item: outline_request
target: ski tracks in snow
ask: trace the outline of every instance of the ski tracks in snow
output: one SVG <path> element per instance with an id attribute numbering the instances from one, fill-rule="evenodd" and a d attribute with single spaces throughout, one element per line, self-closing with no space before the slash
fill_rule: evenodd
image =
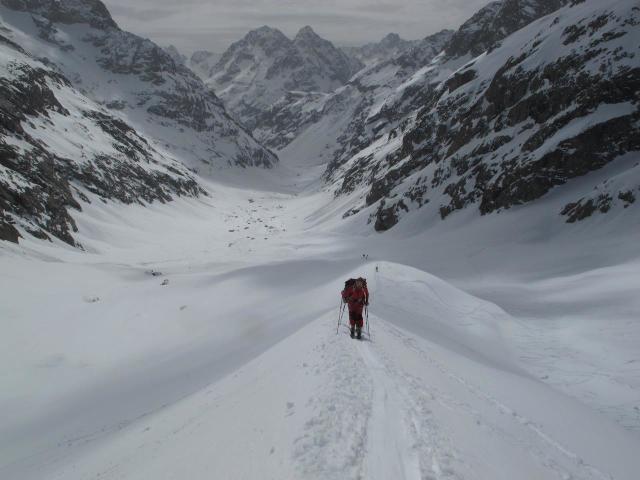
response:
<path id="1" fill-rule="evenodd" d="M 374 389 L 372 401 L 371 415 L 369 422 L 364 470 L 366 479 L 390 479 L 421 480 L 422 476 L 418 454 L 418 440 L 422 430 L 419 418 L 411 411 L 412 401 L 405 388 L 397 384 L 397 379 L 390 375 L 386 368 L 367 344 L 361 344 L 358 349 L 373 380 Z M 440 474 L 441 470 L 437 458 L 433 457 L 432 465 L 433 473 Z"/>
<path id="2" fill-rule="evenodd" d="M 300 472 L 300 478 L 327 479 L 362 478 L 362 454 L 365 448 L 368 423 L 372 408 L 371 401 L 374 386 L 371 377 L 367 374 L 362 361 L 355 349 L 346 347 L 342 337 L 325 338 L 315 349 L 319 359 L 314 369 L 323 371 L 327 376 L 328 384 L 317 386 L 317 391 L 310 394 L 308 407 L 314 412 L 313 416 L 305 422 L 303 434 L 294 441 L 293 458 Z"/>
<path id="3" fill-rule="evenodd" d="M 477 478 L 568 479 L 603 480 L 613 478 L 586 462 L 534 422 L 450 369 L 419 338 L 375 317 L 376 342 L 351 340 L 342 330 L 339 336 L 327 335 L 315 347 L 313 368 L 325 375 L 327 381 L 317 385 L 317 391 L 309 393 L 308 408 L 311 413 L 294 442 L 293 459 L 301 478 L 328 479 L 460 480 Z"/>

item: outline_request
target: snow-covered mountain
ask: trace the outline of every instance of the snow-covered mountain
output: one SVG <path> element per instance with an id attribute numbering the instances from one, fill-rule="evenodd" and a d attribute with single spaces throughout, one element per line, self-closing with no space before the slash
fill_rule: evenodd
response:
<path id="1" fill-rule="evenodd" d="M 413 46 L 420 42 L 418 41 L 410 41 L 402 39 L 397 33 L 388 33 L 381 41 L 374 43 L 369 43 L 365 45 L 357 47 L 342 47 L 342 50 L 351 57 L 356 59 L 364 64 L 365 66 L 386 61 L 396 57 Z"/>
<path id="2" fill-rule="evenodd" d="M 301 147 L 307 150 L 307 155 L 315 156 L 328 162 L 343 152 L 361 142 L 366 141 L 365 136 L 358 140 L 370 117 L 376 113 L 387 98 L 391 95 L 419 69 L 426 65 L 442 50 L 453 33 L 449 30 L 444 30 L 425 38 L 396 57 L 367 66 L 361 70 L 344 86 L 329 94 L 294 92 L 282 98 L 257 117 L 259 126 L 254 130 L 254 134 L 269 146 L 281 149 L 295 141 L 294 149 Z M 309 136 L 314 136 L 315 141 L 309 142 Z"/>
<path id="3" fill-rule="evenodd" d="M 631 1 L 604 6 L 594 1 L 572 3 L 501 40 L 501 44 L 452 71 L 461 58 L 469 58 L 457 47 L 460 36 L 454 36 L 446 51 L 455 56 L 444 55 L 421 76 L 419 93 L 411 91 L 387 103 L 376 119 L 380 134 L 343 164 L 338 160 L 329 168 L 329 175 L 340 184 L 339 193 L 351 193 L 360 185 L 366 185 L 362 203 L 350 213 L 367 207 L 378 231 L 390 228 L 407 212 L 423 207 L 443 219 L 455 211 L 473 205 L 483 214 L 536 200 L 555 187 L 610 164 L 610 168 L 580 187 L 568 189 L 566 205 L 555 213 L 573 221 L 587 217 L 597 210 L 605 212 L 616 206 L 625 208 L 634 202 L 638 186 L 636 167 L 626 154 L 639 151 L 638 114 L 639 69 L 636 55 L 640 32 L 637 25 L 638 10 Z M 545 2 L 534 2 L 542 14 L 547 10 Z M 493 4 L 491 11 L 500 12 L 505 10 Z M 397 112 L 409 112 L 404 118 Z"/>
<path id="4" fill-rule="evenodd" d="M 472 58 L 529 23 L 557 9 L 564 4 L 563 0 L 503 0 L 489 4 L 474 15 L 455 32 L 445 30 L 415 42 L 405 42 L 393 35 L 388 35 L 382 42 L 362 48 L 374 56 L 376 52 L 386 52 L 379 61 L 372 61 L 354 77 L 347 87 L 337 89 L 329 95 L 291 93 L 273 103 L 270 109 L 253 113 L 258 118 L 254 134 L 271 147 L 282 149 L 300 137 L 301 141 L 291 148 L 296 151 L 311 137 L 317 139 L 313 156 L 332 161 L 327 172 L 330 178 L 334 169 L 382 135 L 386 135 L 410 115 L 421 107 L 432 88 L 431 84 L 442 80 Z M 445 49 L 436 66 L 430 66 L 431 61 Z M 341 127 L 335 128 L 336 120 Z"/>
<path id="5" fill-rule="evenodd" d="M 17 241 L 16 225 L 41 238 L 52 235 L 74 245 L 72 233 L 76 228 L 68 208 L 79 209 L 92 193 L 102 199 L 114 199 L 127 203 L 170 199 L 175 195 L 196 195 L 204 193 L 191 172 L 207 173 L 226 165 L 271 167 L 278 159 L 255 141 L 245 129 L 229 117 L 219 99 L 187 68 L 178 64 L 162 49 L 151 42 L 119 29 L 101 1 L 77 0 L 62 3 L 51 0 L 3 0 L 0 9 L 1 31 L 0 57 L 2 100 L 2 168 L 0 182 L 2 189 L 2 238 Z"/>
<path id="6" fill-rule="evenodd" d="M 278 30 L 265 26 L 250 32 L 241 40 L 231 45 L 211 71 L 208 82 L 216 93 L 235 114 L 252 129 L 258 125 L 256 115 L 266 111 L 274 103 L 289 94 L 296 92 L 330 92 L 346 83 L 349 79 L 362 65 L 349 57 L 326 40 L 317 35 L 309 26 L 302 28 L 292 41 Z"/>
<path id="7" fill-rule="evenodd" d="M 463 24 L 457 32 L 450 32 L 447 37 L 436 42 L 441 54 L 436 58 L 433 49 L 424 44 L 409 50 L 397 61 L 409 75 L 404 75 L 392 91 L 387 92 L 376 104 L 372 114 L 353 124 L 352 128 L 346 130 L 341 143 L 342 147 L 335 155 L 327 170 L 327 176 L 332 177 L 334 170 L 352 157 L 359 151 L 383 137 L 397 133 L 397 128 L 407 123 L 424 105 L 431 97 L 434 88 L 475 56 L 478 49 L 477 45 L 482 42 L 493 47 L 497 46 L 497 42 L 507 37 L 530 22 L 547 14 L 557 8 L 561 4 L 556 0 L 537 0 L 527 3 L 527 9 L 521 9 L 519 0 L 503 0 L 490 4 L 482 9 Z M 345 185 L 352 183 L 353 179 L 347 177 Z"/>

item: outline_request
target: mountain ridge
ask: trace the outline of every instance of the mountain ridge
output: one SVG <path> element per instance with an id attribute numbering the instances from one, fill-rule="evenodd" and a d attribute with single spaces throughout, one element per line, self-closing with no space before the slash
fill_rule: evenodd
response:
<path id="1" fill-rule="evenodd" d="M 208 83 L 238 117 L 253 130 L 258 126 L 254 117 L 267 111 L 270 105 L 290 93 L 297 91 L 327 93 L 344 84 L 361 65 L 350 59 L 330 42 L 320 37 L 308 26 L 301 28 L 292 41 L 279 30 L 267 26 L 263 26 L 248 33 L 240 40 L 231 45 L 212 69 Z"/>

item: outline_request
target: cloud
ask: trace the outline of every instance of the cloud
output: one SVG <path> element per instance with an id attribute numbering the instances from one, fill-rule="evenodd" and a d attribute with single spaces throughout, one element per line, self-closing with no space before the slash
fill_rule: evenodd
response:
<path id="1" fill-rule="evenodd" d="M 456 28 L 489 0 L 358 0 L 233 0 L 184 0 L 178 3 L 174 0 L 103 0 L 120 26 L 125 29 L 150 38 L 161 45 L 173 44 L 187 54 L 200 49 L 222 52 L 233 42 L 240 39 L 250 30 L 266 24 L 279 29 L 289 36 L 293 36 L 301 26 L 310 25 L 322 36 L 339 45 L 358 45 L 381 39 L 386 33 L 395 32 L 408 39 L 417 39 L 445 28 Z"/>

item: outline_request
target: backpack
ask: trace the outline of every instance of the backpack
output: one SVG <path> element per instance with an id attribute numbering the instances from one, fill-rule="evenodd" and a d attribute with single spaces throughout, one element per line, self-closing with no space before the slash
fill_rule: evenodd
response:
<path id="1" fill-rule="evenodd" d="M 360 280 L 363 284 L 363 288 L 368 290 L 367 287 L 367 282 L 365 278 L 361 277 L 357 279 L 351 278 L 346 281 L 345 280 L 345 285 L 344 289 L 346 290 L 351 287 L 355 285 L 356 280 Z"/>

